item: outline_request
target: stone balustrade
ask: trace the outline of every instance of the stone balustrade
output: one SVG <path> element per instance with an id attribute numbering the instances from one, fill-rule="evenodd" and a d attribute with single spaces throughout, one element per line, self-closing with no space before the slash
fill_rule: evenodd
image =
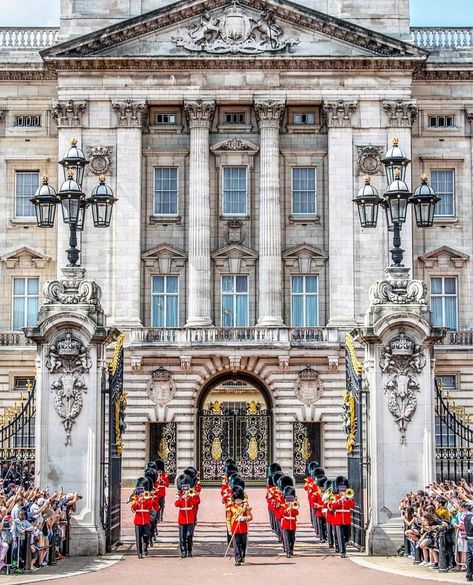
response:
<path id="1" fill-rule="evenodd" d="M 15 347 L 30 346 L 35 345 L 32 341 L 24 336 L 23 332 L 15 331 L 4 331 L 0 333 L 0 347 L 6 346 L 11 347 Z"/>
<path id="2" fill-rule="evenodd" d="M 60 28 L 52 28 L 40 27 L 36 28 L 24 27 L 6 27 L 0 29 L 0 49 L 6 48 L 9 49 L 42 49 L 50 47 L 58 43 L 59 32 Z"/>
<path id="3" fill-rule="evenodd" d="M 429 49 L 433 49 L 454 50 L 462 48 L 473 48 L 473 28 L 463 27 L 411 27 L 411 37 L 414 44 L 422 48 Z"/>
<path id="4" fill-rule="evenodd" d="M 211 327 L 204 327 L 200 328 L 149 328 L 131 329 L 127 335 L 130 345 L 150 344 L 198 346 L 209 345 L 237 345 L 241 346 L 268 345 L 295 346 L 333 344 L 338 344 L 339 340 L 338 330 L 334 329 L 318 327 L 302 328 L 270 327 L 237 327 L 233 328 Z"/>
<path id="5" fill-rule="evenodd" d="M 469 346 L 473 346 L 473 330 L 465 330 L 463 331 L 447 331 L 445 337 L 436 345 L 442 345 Z"/>

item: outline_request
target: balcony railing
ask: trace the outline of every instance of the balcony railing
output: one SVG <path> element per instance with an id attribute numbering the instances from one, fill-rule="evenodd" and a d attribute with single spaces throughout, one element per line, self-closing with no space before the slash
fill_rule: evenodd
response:
<path id="1" fill-rule="evenodd" d="M 414 27 L 410 29 L 413 43 L 422 48 L 433 50 L 437 49 L 450 50 L 473 47 L 473 28 L 461 27 Z"/>
<path id="2" fill-rule="evenodd" d="M 0 49 L 6 48 L 9 49 L 42 49 L 50 47 L 58 43 L 59 32 L 60 28 L 48 28 L 42 27 L 38 28 L 20 27 L 2 27 L 0 30 Z"/>
<path id="3" fill-rule="evenodd" d="M 25 337 L 23 333 L 18 331 L 4 331 L 0 333 L 0 347 L 6 346 L 15 347 L 30 346 L 35 345 L 33 341 Z"/>
<path id="4" fill-rule="evenodd" d="M 309 344 L 338 343 L 338 331 L 334 329 L 321 328 L 249 327 L 238 327 L 232 328 L 210 327 L 208 328 L 150 328 L 134 329 L 130 331 L 129 338 L 131 344 L 153 344 L 199 346 L 206 345 L 288 345 L 295 346 Z"/>
<path id="5" fill-rule="evenodd" d="M 445 345 L 468 346 L 473 346 L 473 330 L 463 331 L 447 331 L 445 336 L 437 345 Z"/>

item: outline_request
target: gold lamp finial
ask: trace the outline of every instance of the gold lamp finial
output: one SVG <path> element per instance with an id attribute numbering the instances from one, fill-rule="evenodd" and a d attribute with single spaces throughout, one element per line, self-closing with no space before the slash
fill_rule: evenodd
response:
<path id="1" fill-rule="evenodd" d="M 47 174 L 43 174 L 42 179 L 42 183 L 45 185 L 49 184 L 48 183 L 49 178 Z"/>
<path id="2" fill-rule="evenodd" d="M 370 175 L 366 174 L 365 173 L 364 177 L 363 177 L 366 184 L 370 184 L 371 179 Z"/>
<path id="3" fill-rule="evenodd" d="M 72 146 L 76 146 L 78 141 L 76 137 L 73 137 L 71 140 L 71 144 Z"/>
<path id="4" fill-rule="evenodd" d="M 428 180 L 428 176 L 424 173 L 422 173 L 420 177 L 421 181 L 424 183 L 426 183 Z"/>
<path id="5" fill-rule="evenodd" d="M 394 137 L 393 136 L 392 141 L 393 146 L 398 146 L 399 142 L 399 138 L 398 137 Z"/>
<path id="6" fill-rule="evenodd" d="M 106 176 L 103 174 L 102 173 L 99 177 L 99 181 L 102 183 L 105 183 L 106 179 Z"/>

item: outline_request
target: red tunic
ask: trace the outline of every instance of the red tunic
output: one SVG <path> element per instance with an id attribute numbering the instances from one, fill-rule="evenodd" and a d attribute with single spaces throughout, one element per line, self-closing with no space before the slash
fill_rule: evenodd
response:
<path id="1" fill-rule="evenodd" d="M 321 492 L 319 488 L 318 491 L 312 491 L 309 501 L 311 509 L 315 509 L 316 517 L 321 518 L 323 517 L 323 508 L 324 504 Z"/>
<path id="2" fill-rule="evenodd" d="M 299 513 L 298 509 L 294 507 L 294 503 L 284 502 L 279 509 L 280 510 L 279 515 L 281 522 L 281 530 L 296 530 L 297 526 L 297 521 L 296 519 Z"/>
<path id="3" fill-rule="evenodd" d="M 271 496 L 268 500 L 268 508 L 274 512 L 277 516 L 277 511 L 278 509 L 284 501 L 284 497 L 281 491 L 276 487 L 272 488 L 271 489 Z"/>
<path id="4" fill-rule="evenodd" d="M 194 524 L 196 519 L 196 515 L 198 506 L 200 502 L 200 498 L 198 494 L 185 497 L 183 493 L 179 492 L 176 499 L 175 506 L 179 508 L 178 520 L 178 524 L 182 525 L 189 524 Z"/>
<path id="5" fill-rule="evenodd" d="M 169 487 L 169 479 L 168 475 L 163 472 L 161 475 L 158 475 L 158 478 L 154 485 L 154 489 L 156 494 L 158 498 L 165 497 L 166 493 L 166 488 Z"/>
<path id="6" fill-rule="evenodd" d="M 246 502 L 242 504 L 231 504 L 227 509 L 227 519 L 231 534 L 244 534 L 248 533 L 248 524 L 253 518 L 251 508 Z"/>
<path id="7" fill-rule="evenodd" d="M 134 525 L 145 525 L 150 523 L 150 513 L 153 507 L 153 498 L 151 497 L 145 498 L 141 496 L 131 504 L 131 509 L 135 514 L 134 521 Z"/>
<path id="8" fill-rule="evenodd" d="M 355 505 L 354 498 L 347 498 L 342 495 L 344 494 L 337 494 L 331 505 L 334 517 L 334 521 L 332 523 L 335 525 L 351 525 L 351 510 L 353 510 Z"/>

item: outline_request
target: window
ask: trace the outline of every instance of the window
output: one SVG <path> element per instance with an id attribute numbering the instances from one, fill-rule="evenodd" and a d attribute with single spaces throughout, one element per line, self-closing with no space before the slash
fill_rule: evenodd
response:
<path id="1" fill-rule="evenodd" d="M 436 206 L 435 216 L 448 217 L 452 217 L 455 215 L 454 194 L 454 170 L 431 170 L 431 184 L 440 199 Z"/>
<path id="2" fill-rule="evenodd" d="M 27 326 L 34 326 L 37 322 L 37 316 L 39 308 L 39 278 L 13 278 L 13 321 L 12 325 L 14 331 L 18 331 Z"/>
<path id="3" fill-rule="evenodd" d="M 166 276 L 152 276 L 152 327 L 179 327 L 179 322 L 178 314 L 179 308 L 179 289 L 178 276 L 170 275 Z"/>
<path id="4" fill-rule="evenodd" d="M 24 115 L 20 116 L 15 116 L 15 126 L 18 127 L 30 128 L 35 127 L 41 127 L 41 115 Z"/>
<path id="5" fill-rule="evenodd" d="M 445 423 L 437 414 L 435 417 L 435 448 L 444 447 L 456 447 L 456 434 L 449 424 Z"/>
<path id="6" fill-rule="evenodd" d="M 248 277 L 243 275 L 223 275 L 221 281 L 221 322 L 223 327 L 244 327 L 248 326 L 249 319 L 248 314 Z"/>
<path id="7" fill-rule="evenodd" d="M 315 117 L 314 113 L 294 113 L 293 116 L 292 120 L 294 125 L 314 125 L 315 123 Z"/>
<path id="8" fill-rule="evenodd" d="M 157 113 L 155 117 L 156 124 L 161 125 L 172 125 L 176 124 L 176 114 L 174 113 Z"/>
<path id="9" fill-rule="evenodd" d="M 454 116 L 452 115 L 445 116 L 443 115 L 438 116 L 428 116 L 428 128 L 450 128 L 454 127 Z"/>
<path id="10" fill-rule="evenodd" d="M 225 115 L 225 124 L 232 124 L 237 125 L 246 123 L 246 119 L 245 112 L 226 112 Z"/>
<path id="11" fill-rule="evenodd" d="M 34 376 L 28 377 L 20 376 L 22 377 L 14 377 L 14 390 L 17 392 L 21 392 L 24 394 L 28 392 L 32 389 L 35 380 Z"/>
<path id="12" fill-rule="evenodd" d="M 246 215 L 247 211 L 247 171 L 246 167 L 223 167 L 223 213 L 231 215 Z"/>
<path id="13" fill-rule="evenodd" d="M 30 200 L 34 195 L 39 185 L 39 171 L 17 171 L 15 174 L 15 218 L 22 218 L 35 217 L 35 209 Z"/>
<path id="14" fill-rule="evenodd" d="M 436 380 L 441 388 L 444 394 L 454 392 L 456 391 L 456 375 L 436 375 Z"/>
<path id="15" fill-rule="evenodd" d="M 293 327 L 314 327 L 318 326 L 318 276 L 314 275 L 307 275 L 305 276 L 293 276 L 291 287 L 291 322 Z"/>
<path id="16" fill-rule="evenodd" d="M 312 167 L 292 167 L 292 213 L 294 214 L 311 215 L 316 214 L 316 169 Z"/>
<path id="17" fill-rule="evenodd" d="M 154 172 L 154 215 L 177 215 L 178 207 L 178 171 L 177 167 L 155 167 Z"/>
<path id="18" fill-rule="evenodd" d="M 457 281 L 456 277 L 436 277 L 431 279 L 431 306 L 433 325 L 437 327 L 445 327 L 451 330 L 457 330 Z"/>

